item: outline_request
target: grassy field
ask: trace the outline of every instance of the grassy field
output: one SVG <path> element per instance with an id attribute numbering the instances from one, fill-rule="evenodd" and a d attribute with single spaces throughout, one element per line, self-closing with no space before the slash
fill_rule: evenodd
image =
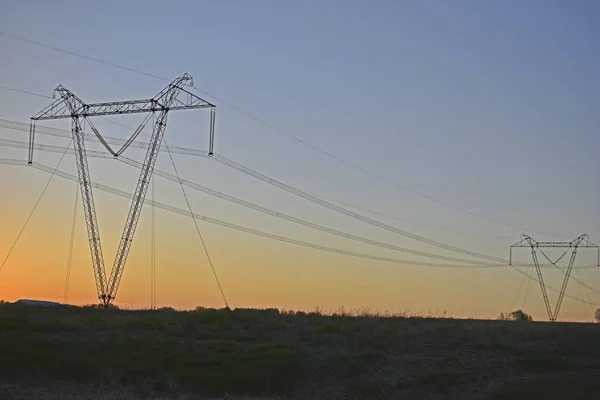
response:
<path id="1" fill-rule="evenodd" d="M 600 388 L 600 324 L 592 324 L 462 320 L 443 318 L 329 315 L 280 312 L 276 310 L 200 310 L 187 312 L 168 310 L 145 311 L 101 310 L 89 308 L 44 309 L 21 305 L 5 304 L 0 306 L 0 398 L 39 399 L 404 399 L 434 399 L 597 398 Z"/>

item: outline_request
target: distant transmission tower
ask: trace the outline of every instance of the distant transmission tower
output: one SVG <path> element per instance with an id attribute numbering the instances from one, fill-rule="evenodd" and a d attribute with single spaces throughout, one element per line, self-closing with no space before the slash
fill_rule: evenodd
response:
<path id="1" fill-rule="evenodd" d="M 510 246 L 510 263 L 512 266 L 512 252 L 513 248 L 521 248 L 526 247 L 530 248 L 533 260 L 549 319 L 552 322 L 556 321 L 566 290 L 572 269 L 574 265 L 578 248 L 596 248 L 598 252 L 598 264 L 600 267 L 600 247 L 588 241 L 588 235 L 584 234 L 569 242 L 560 241 L 546 242 L 538 242 L 527 235 L 523 233 L 522 240 Z M 537 254 L 537 250 L 555 267 L 560 269 L 557 264 L 567 253 L 571 252 L 570 258 L 554 311 L 552 311 Z M 549 248 L 566 249 L 562 255 L 553 261 L 545 254 L 542 248 Z"/>
<path id="2" fill-rule="evenodd" d="M 205 108 L 211 108 L 209 154 L 213 155 L 215 112 L 215 106 L 184 89 L 186 85 L 193 86 L 193 80 L 190 75 L 184 74 L 173 81 L 164 89 L 151 99 L 87 104 L 61 85 L 55 89 L 54 95 L 59 94 L 59 98 L 31 119 L 28 163 L 32 165 L 33 157 L 36 121 L 43 120 L 70 118 L 79 180 L 98 296 L 102 304 L 107 307 L 114 301 L 128 256 L 144 201 L 164 135 L 169 111 Z M 92 190 L 92 183 L 88 167 L 82 124 L 86 121 L 100 141 L 115 158 L 120 156 L 138 136 L 153 115 L 155 121 L 144 162 L 142 167 L 111 272 L 110 277 L 106 278 L 104 262 Z M 147 117 L 118 151 L 113 150 L 92 123 L 89 117 L 126 114 L 147 113 Z"/>

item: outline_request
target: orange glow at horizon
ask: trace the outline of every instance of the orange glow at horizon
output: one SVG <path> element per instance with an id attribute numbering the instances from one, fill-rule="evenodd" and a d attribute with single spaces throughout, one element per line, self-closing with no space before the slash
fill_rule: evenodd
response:
<path id="1" fill-rule="evenodd" d="M 281 309 L 312 310 L 318 307 L 327 310 L 367 308 L 397 312 L 429 313 L 439 316 L 444 312 L 457 317 L 494 318 L 501 312 L 507 312 L 521 278 L 515 280 L 514 271 L 500 269 L 489 271 L 407 267 L 338 255 L 276 242 L 200 222 L 200 226 L 217 272 L 231 307 L 273 307 Z M 11 302 L 21 298 L 33 298 L 57 301 L 63 300 L 71 224 L 72 206 L 57 207 L 55 197 L 40 204 L 0 275 L 0 298 Z M 156 275 L 157 307 L 168 306 L 180 309 L 192 309 L 199 305 L 220 308 L 224 305 L 191 219 L 157 210 L 157 270 Z M 148 207 L 145 206 L 115 303 L 127 308 L 148 308 L 150 296 L 150 240 Z M 98 302 L 83 217 L 78 215 L 68 303 L 81 305 Z M 6 215 L 0 231 L 0 256 L 5 256 L 30 210 L 30 204 L 18 205 L 13 196 L 4 196 L 1 200 L 4 207 L 12 207 L 19 211 Z M 109 275 L 123 222 L 120 214 L 100 221 L 106 270 Z M 565 299 L 561 318 L 576 321 L 589 321 L 592 315 L 578 304 Z M 546 320 L 537 285 L 531 282 L 527 312 L 533 313 L 536 320 Z M 73 193 L 74 185 L 60 185 L 53 192 L 68 190 Z"/>

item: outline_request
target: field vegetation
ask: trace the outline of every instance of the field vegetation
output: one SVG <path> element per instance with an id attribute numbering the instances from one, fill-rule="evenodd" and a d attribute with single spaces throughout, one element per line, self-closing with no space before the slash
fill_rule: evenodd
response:
<path id="1" fill-rule="evenodd" d="M 363 310 L 330 314 L 247 309 L 221 310 L 199 308 L 193 311 L 99 309 L 95 307 L 45 308 L 4 303 L 0 308 L 0 398 L 32 399 L 398 399 L 454 398 L 461 399 L 570 398 L 596 398 L 600 388 L 600 324 L 534 322 L 527 319 L 468 320 L 429 315 L 394 315 Z"/>

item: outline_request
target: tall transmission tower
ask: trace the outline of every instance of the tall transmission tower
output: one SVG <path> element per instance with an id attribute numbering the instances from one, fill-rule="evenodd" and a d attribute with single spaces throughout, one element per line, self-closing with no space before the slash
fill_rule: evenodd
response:
<path id="1" fill-rule="evenodd" d="M 569 242 L 561 241 L 539 242 L 524 233 L 520 241 L 510 246 L 510 263 L 512 266 L 512 252 L 514 248 L 530 248 L 532 257 L 543 297 L 549 320 L 553 322 L 558 318 L 559 311 L 566 291 L 571 272 L 575 262 L 577 251 L 580 248 L 595 248 L 598 253 L 598 259 L 597 263 L 600 267 L 600 247 L 588 241 L 588 234 L 583 234 Z M 555 268 L 563 270 L 556 265 L 569 251 L 571 254 L 560 291 L 553 311 L 551 307 L 537 254 L 538 250 Z M 543 248 L 566 249 L 557 259 L 553 260 L 544 253 Z"/>
<path id="2" fill-rule="evenodd" d="M 54 91 L 54 98 L 58 94 L 59 98 L 43 110 L 31 118 L 28 165 L 33 164 L 33 158 L 36 120 L 71 119 L 71 128 L 79 180 L 98 297 L 101 303 L 106 307 L 112 303 L 116 296 L 152 175 L 166 127 L 168 111 L 211 108 L 210 125 L 209 154 L 213 155 L 215 115 L 216 106 L 186 90 L 186 86 L 193 87 L 193 78 L 186 73 L 174 80 L 154 97 L 149 99 L 87 104 L 60 84 Z M 119 157 L 135 140 L 152 116 L 154 116 L 153 132 L 149 141 L 147 151 L 134 194 L 110 275 L 106 277 L 103 255 L 92 190 L 92 183 L 88 166 L 85 144 L 85 135 L 81 126 L 86 121 L 99 140 L 115 158 Z M 137 113 L 147 113 L 147 117 L 118 151 L 113 150 L 91 121 L 90 117 Z"/>

